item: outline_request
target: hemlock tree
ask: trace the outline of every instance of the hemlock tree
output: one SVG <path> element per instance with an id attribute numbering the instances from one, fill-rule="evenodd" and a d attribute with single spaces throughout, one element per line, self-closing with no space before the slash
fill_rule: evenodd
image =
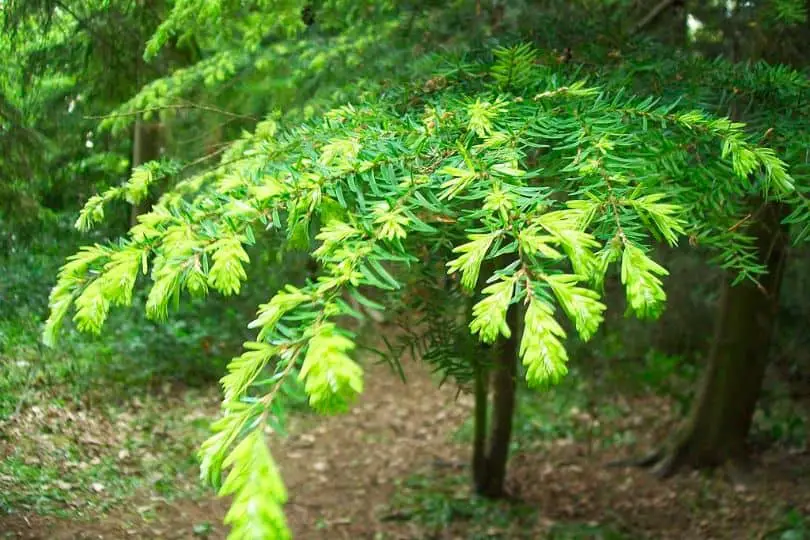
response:
<path id="1" fill-rule="evenodd" d="M 781 280 L 791 239 L 796 243 L 807 239 L 808 171 L 805 152 L 809 142 L 804 119 L 810 107 L 810 85 L 804 75 L 786 68 L 746 63 L 730 67 L 716 63 L 713 86 L 719 89 L 731 86 L 736 90 L 732 93 L 716 92 L 717 97 L 703 100 L 711 109 L 746 111 L 739 115 L 750 122 L 750 128 L 793 164 L 798 187 L 785 204 L 753 195 L 738 202 L 743 219 L 727 226 L 748 236 L 755 249 L 751 263 L 760 267 L 758 275 L 745 277 L 730 268 L 723 284 L 715 332 L 706 369 L 688 421 L 679 435 L 657 457 L 656 472 L 665 475 L 673 473 L 681 466 L 710 467 L 727 464 L 744 465 L 747 460 L 747 439 L 768 362 L 778 309 Z M 720 266 L 726 266 L 721 257 Z"/>
<path id="2" fill-rule="evenodd" d="M 707 366 L 686 427 L 672 443 L 657 466 L 658 473 L 669 474 L 683 466 L 747 465 L 747 440 L 770 355 L 779 307 L 782 279 L 792 232 L 796 242 L 806 237 L 807 144 L 806 116 L 810 102 L 810 85 L 805 75 L 785 70 L 777 71 L 760 64 L 748 68 L 749 76 L 734 78 L 744 83 L 732 86 L 734 92 L 726 93 L 726 104 L 732 116 L 757 126 L 765 139 L 796 166 L 799 189 L 792 209 L 787 205 L 752 197 L 747 201 L 746 226 L 757 247 L 757 263 L 767 271 L 755 280 L 745 280 L 735 285 L 733 273 L 727 277 L 723 285 L 715 332 Z M 705 27 L 721 34 L 726 57 L 734 61 L 762 60 L 807 65 L 803 54 L 796 54 L 808 37 L 807 0 L 751 1 L 733 6 Z"/>
<path id="3" fill-rule="evenodd" d="M 29 219 L 38 213 L 37 201 L 29 194 L 38 190 L 26 178 L 38 177 L 41 169 L 40 160 L 34 159 L 44 151 L 46 144 L 42 136 L 29 126 L 21 110 L 4 93 L 4 88 L 0 85 L 0 157 L 0 202 L 0 223 L 13 222 L 17 225 L 19 221 Z M 7 241 L 5 234 L 0 239 L 0 243 Z"/>
<path id="4" fill-rule="evenodd" d="M 164 157 L 184 162 L 184 173 L 215 162 L 229 143 L 255 128 L 259 119 L 267 115 L 287 121 L 306 119 L 362 92 L 385 91 L 387 77 L 419 69 L 413 48 L 418 44 L 424 49 L 435 46 L 458 29 L 462 9 L 444 7 L 441 2 L 422 2 L 414 6 L 381 0 L 308 2 L 304 0 L 231 2 L 200 0 L 152 3 L 141 8 L 148 14 L 143 19 L 153 22 L 157 13 L 164 18 L 148 28 L 156 28 L 141 59 L 146 32 L 140 24 L 131 60 L 133 80 L 140 80 L 135 95 L 130 91 L 98 125 L 98 131 L 105 135 L 132 134 L 132 166 L 150 170 L 166 182 L 175 178 L 148 161 L 158 160 L 160 143 L 166 143 Z M 61 4 L 50 0 L 39 0 L 46 7 Z M 104 19 L 99 15 L 92 19 L 97 27 Z M 155 78 L 155 65 L 165 74 Z M 93 7 L 82 8 L 94 14 Z M 139 209 L 134 206 L 133 220 Z"/>
<path id="5" fill-rule="evenodd" d="M 518 360 L 530 386 L 550 386 L 567 373 L 565 317 L 581 339 L 591 338 L 604 318 L 600 290 L 607 271 L 619 269 L 626 292 L 628 310 L 639 317 L 657 317 L 667 301 L 661 279 L 667 272 L 649 254 L 649 245 L 658 238 L 672 245 L 685 237 L 717 236 L 716 246 L 739 271 L 752 273 L 750 241 L 726 230 L 727 222 L 742 219 L 734 205 L 715 207 L 716 197 L 734 201 L 753 193 L 788 200 L 796 191 L 784 164 L 771 149 L 755 145 L 739 123 L 643 97 L 607 92 L 536 62 L 537 52 L 525 45 L 445 61 L 444 68 L 426 82 L 391 88 L 380 97 L 359 100 L 294 127 L 282 127 L 270 118 L 225 151 L 219 166 L 181 181 L 144 215 L 123 239 L 84 248 L 65 264 L 51 295 L 51 314 L 43 333 L 51 345 L 69 313 L 79 329 L 99 333 L 111 307 L 128 305 L 140 273 L 152 282 L 146 307 L 148 317 L 161 320 L 184 295 L 238 294 L 256 235 L 267 235 L 278 246 L 303 245 L 320 266 L 319 275 L 298 288 L 289 284 L 261 306 L 251 326 L 258 334 L 230 364 L 223 382 L 222 416 L 200 451 L 203 478 L 234 500 L 227 518 L 233 538 L 289 538 L 282 510 L 287 494 L 265 440 L 265 427 L 281 421 L 288 386 L 300 380 L 314 409 L 328 414 L 346 410 L 363 388 L 363 370 L 355 356 L 356 336 L 346 329 L 346 318 L 358 315 L 345 300 L 347 294 L 377 310 L 385 307 L 368 299 L 367 290 L 401 290 L 411 282 L 427 281 L 472 304 L 463 314 L 468 335 L 498 351 L 492 364 L 466 359 L 477 388 L 475 485 L 483 495 L 502 495 Z M 104 204 L 117 198 L 137 203 L 144 198 L 155 175 L 138 173 L 130 182 L 91 199 L 76 224 L 85 231 L 103 219 Z M 483 451 L 486 411 L 485 380 L 494 379 L 493 418 L 488 450 Z M 426 331 L 431 358 L 453 375 L 458 360 L 433 347 L 443 345 Z"/>
<path id="6" fill-rule="evenodd" d="M 638 38 L 616 44 L 616 50 L 594 47 L 579 52 L 572 68 L 593 73 L 612 89 L 634 88 L 744 122 L 747 131 L 773 148 L 790 163 L 798 186 L 785 205 L 759 197 L 756 190 L 730 200 L 723 194 L 708 193 L 714 215 L 738 216 L 707 235 L 690 237 L 690 245 L 715 251 L 712 262 L 727 270 L 717 316 L 717 328 L 701 383 L 689 417 L 682 429 L 660 449 L 635 463 L 654 467 L 656 474 L 669 475 L 684 467 L 713 467 L 725 464 L 744 465 L 747 458 L 746 441 L 764 377 L 776 319 L 781 276 L 790 239 L 797 243 L 807 238 L 808 135 L 805 120 L 810 104 L 810 85 L 806 74 L 772 62 L 800 67 L 807 64 L 800 52 L 808 37 L 807 0 L 750 1 L 732 6 L 725 2 L 652 2 L 630 31 Z M 735 260 L 740 254 L 714 249 L 730 235 L 740 236 L 737 241 L 749 243 L 748 263 L 742 266 Z M 699 22 L 697 30 L 687 31 L 686 12 Z M 665 48 L 644 38 L 647 33 L 668 44 Z M 728 59 L 706 60 L 720 53 Z"/>
<path id="7" fill-rule="evenodd" d="M 807 239 L 808 173 L 806 116 L 810 107 L 810 84 L 806 75 L 779 65 L 769 65 L 761 61 L 784 62 L 799 67 L 807 63 L 799 51 L 808 38 L 807 0 L 781 0 L 730 5 L 718 1 L 690 5 L 703 25 L 694 37 L 693 49 L 719 52 L 736 63 L 687 57 L 668 62 L 655 62 L 655 68 L 628 75 L 627 84 L 650 84 L 668 96 L 688 96 L 705 110 L 721 112 L 745 122 L 752 133 L 756 133 L 793 165 L 793 176 L 799 181 L 788 205 L 766 200 L 753 193 L 735 202 L 744 218 L 727 226 L 748 236 L 753 247 L 751 265 L 760 267 L 759 275 L 744 276 L 729 268 L 721 293 L 715 333 L 704 374 L 687 423 L 668 445 L 640 463 L 654 466 L 657 474 L 668 475 L 684 467 L 744 466 L 748 458 L 746 442 L 764 378 L 778 312 L 781 281 L 791 237 L 795 243 Z M 706 239 L 694 239 L 699 246 Z M 720 266 L 728 267 L 720 257 Z"/>
<path id="8" fill-rule="evenodd" d="M 788 244 L 807 241 L 810 162 L 806 152 L 810 139 L 805 125 L 810 106 L 810 81 L 804 73 L 783 65 L 771 65 L 763 61 L 734 63 L 721 59 L 710 60 L 690 52 L 671 53 L 664 59 L 667 50 L 647 42 L 643 47 L 630 46 L 619 56 L 596 52 L 587 57 L 587 68 L 572 67 L 580 72 L 587 71 L 613 89 L 647 89 L 660 99 L 676 100 L 718 115 L 733 113 L 746 123 L 746 131 L 757 140 L 764 141 L 789 163 L 796 182 L 796 190 L 780 202 L 761 197 L 756 188 L 729 198 L 725 192 L 706 192 L 706 207 L 718 227 L 690 237 L 690 245 L 709 254 L 712 263 L 727 271 L 721 295 L 716 335 L 690 416 L 676 436 L 648 456 L 628 462 L 653 467 L 656 474 L 669 475 L 684 467 L 714 467 L 725 464 L 744 465 L 747 458 L 746 440 L 762 383 L 778 307 L 779 283 Z M 750 249 L 730 252 L 721 247 L 731 236 L 738 245 L 747 244 Z M 716 220 L 727 215 L 723 227 Z M 741 265 L 739 257 L 747 258 Z"/>

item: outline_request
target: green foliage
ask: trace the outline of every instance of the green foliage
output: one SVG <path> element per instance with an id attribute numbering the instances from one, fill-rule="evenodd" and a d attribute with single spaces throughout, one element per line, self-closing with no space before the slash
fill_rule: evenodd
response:
<path id="1" fill-rule="evenodd" d="M 759 444 L 766 447 L 777 446 L 802 450 L 807 448 L 810 431 L 810 415 L 806 409 L 801 403 L 791 399 L 789 388 L 785 388 L 780 385 L 772 384 L 765 388 L 757 410 L 754 415 L 751 437 Z"/>
<path id="2" fill-rule="evenodd" d="M 600 283 L 619 260 L 630 311 L 641 317 L 657 317 L 667 300 L 660 277 L 667 272 L 651 258 L 649 247 L 659 237 L 674 245 L 681 237 L 707 235 L 744 216 L 723 205 L 719 212 L 706 202 L 710 195 L 734 201 L 751 195 L 789 199 L 797 192 L 783 162 L 771 151 L 755 144 L 743 125 L 693 109 L 603 89 L 529 61 L 537 54 L 524 46 L 497 52 L 495 63 L 449 60 L 453 68 L 443 72 L 441 90 L 427 84 L 418 93 L 408 86 L 361 100 L 295 127 L 256 130 L 223 151 L 220 167 L 183 179 L 154 206 L 125 237 L 114 243 L 86 248 L 66 264 L 51 295 L 52 311 L 44 334 L 50 344 L 73 305 L 78 328 L 98 332 L 112 305 L 129 303 L 137 274 L 151 268 L 152 287 L 145 307 L 149 317 L 162 320 L 184 295 L 205 296 L 211 289 L 226 295 L 238 293 L 246 279 L 247 250 L 262 229 L 273 250 L 305 249 L 321 270 L 300 287 L 287 287 L 262 307 L 252 326 L 259 330 L 250 352 L 234 359 L 222 383 L 226 394 L 222 417 L 201 449 L 203 478 L 219 487 L 224 469 L 231 469 L 220 490 L 235 497 L 229 518 L 235 538 L 287 534 L 281 509 L 286 497 L 262 436 L 266 422 L 279 422 L 287 381 L 297 374 L 313 407 L 324 413 L 344 411 L 363 388 L 362 370 L 350 356 L 356 337 L 341 329 L 345 318 L 358 315 L 343 299 L 347 294 L 364 298 L 360 290 L 401 291 L 414 268 L 425 270 L 426 280 L 438 282 L 461 272 L 461 283 L 474 300 L 468 330 L 486 344 L 521 330 L 507 325 L 507 312 L 528 303 L 520 349 L 530 385 L 554 384 L 566 371 L 565 332 L 554 316 L 558 305 L 585 341 L 595 333 L 603 318 Z M 715 245 L 720 253 L 750 250 L 743 234 Z M 142 194 L 147 183 L 141 171 L 115 194 Z M 435 272 L 423 256 L 425 246 L 438 246 L 443 270 Z M 749 259 L 740 256 L 728 265 L 744 274 L 755 275 Z M 91 200 L 79 225 L 98 218 L 99 200 Z M 255 380 L 265 372 L 269 381 L 260 388 Z"/>
<path id="3" fill-rule="evenodd" d="M 523 363 L 527 370 L 526 379 L 533 385 L 544 383 L 554 384 L 568 372 L 566 366 L 568 355 L 562 341 L 566 336 L 565 332 L 554 318 L 554 309 L 552 305 L 538 298 L 532 298 L 525 316 L 525 327 L 519 350 Z"/>
<path id="4" fill-rule="evenodd" d="M 248 19 L 237 26 L 243 33 L 246 48 L 255 48 L 260 40 L 268 33 L 278 33 L 293 35 L 304 27 L 300 12 L 307 3 L 300 0 L 255 0 L 248 2 L 235 2 L 227 0 L 204 1 L 200 0 L 179 0 L 173 5 L 170 13 L 161 23 L 147 44 L 145 55 L 148 58 L 154 56 L 167 42 L 171 37 L 178 36 L 180 41 L 187 40 L 194 34 L 217 26 L 221 21 L 244 16 Z M 273 17 L 259 17 L 262 12 L 273 13 Z"/>
<path id="5" fill-rule="evenodd" d="M 225 366 L 224 350 L 238 346 L 245 321 L 225 306 L 186 306 L 171 323 L 159 326 L 148 324 L 138 313 L 112 312 L 106 334 L 92 339 L 74 332 L 64 332 L 57 348 L 43 347 L 39 342 L 47 299 L 45 293 L 65 255 L 76 248 L 77 235 L 65 229 L 44 231 L 37 243 L 0 255 L 0 386 L 0 425 L 14 440 L 0 466 L 0 508 L 4 511 L 75 517 L 76 503 L 91 512 L 105 512 L 145 489 L 169 500 L 179 491 L 201 495 L 201 489 L 181 479 L 193 478 L 196 464 L 192 453 L 209 431 L 206 417 L 191 419 L 189 414 L 198 415 L 211 405 L 211 394 L 201 395 L 197 388 L 214 382 Z M 145 295 L 136 290 L 132 298 L 136 310 L 143 311 Z M 180 397 L 189 401 L 183 407 L 173 407 Z M 123 464 L 118 454 L 122 451 L 130 455 Z M 99 456 L 100 444 L 109 451 Z"/>
<path id="6" fill-rule="evenodd" d="M 622 257 L 621 274 L 622 283 L 626 286 L 629 306 L 639 317 L 656 317 L 660 314 L 660 310 L 666 297 L 661 280 L 657 276 L 666 275 L 667 271 L 651 259 L 640 249 L 632 244 L 627 243 Z"/>
<path id="7" fill-rule="evenodd" d="M 101 2 L 37 0 L 29 2 L 8 1 L 0 11 L 0 53 L 6 60 L 0 70 L 0 175 L 3 179 L 0 197 L 10 205 L 0 208 L 0 218 L 13 231 L 27 226 L 37 232 L 30 222 L 41 223 L 54 214 L 70 213 L 94 191 L 103 191 L 129 173 L 130 133 L 115 137 L 98 135 L 94 117 L 108 112 L 147 81 L 174 65 L 179 59 L 176 51 L 161 58 L 161 65 L 146 67 L 135 61 L 140 55 L 143 35 L 151 33 L 160 14 L 162 2 L 133 4 L 116 0 Z M 89 208 L 84 227 L 103 218 L 97 209 Z M 145 186 L 134 182 L 132 192 L 121 194 L 121 198 L 138 198 Z M 126 222 L 111 216 L 110 223 L 114 228 Z"/>
<path id="8" fill-rule="evenodd" d="M 621 540 L 627 537 L 608 525 L 592 525 L 558 522 L 547 528 L 539 525 L 537 507 L 514 502 L 494 501 L 471 496 L 467 493 L 468 481 L 464 476 L 443 474 L 432 470 L 429 474 L 415 474 L 401 482 L 392 500 L 390 515 L 399 520 L 405 520 L 422 526 L 427 534 L 446 534 L 450 532 L 472 539 L 502 538 L 547 538 L 551 540 L 587 539 Z"/>
<path id="9" fill-rule="evenodd" d="M 74 226 L 80 231 L 86 232 L 91 230 L 96 225 L 104 220 L 104 206 L 112 201 L 121 200 L 133 205 L 141 203 L 147 196 L 151 185 L 161 178 L 172 174 L 177 169 L 171 164 L 161 164 L 157 162 L 150 162 L 134 168 L 128 181 L 119 186 L 110 188 L 99 195 L 95 195 L 88 200 L 82 209 Z"/>
<path id="10" fill-rule="evenodd" d="M 392 514 L 419 524 L 436 535 L 462 523 L 467 524 L 466 538 L 500 538 L 519 537 L 529 534 L 537 520 L 538 514 L 534 508 L 518 504 L 511 504 L 472 497 L 467 493 L 468 485 L 467 479 L 461 475 L 447 476 L 431 470 L 431 474 L 414 475 L 404 480 L 398 487 L 391 504 Z"/>
<path id="11" fill-rule="evenodd" d="M 477 284 L 482 263 L 496 237 L 495 233 L 470 235 L 470 242 L 461 245 L 452 250 L 456 253 L 462 253 L 459 257 L 447 263 L 449 275 L 460 270 L 462 274 L 461 283 L 467 290 L 473 290 Z"/>
<path id="12" fill-rule="evenodd" d="M 528 44 L 523 44 L 513 47 L 500 47 L 494 50 L 493 53 L 496 59 L 492 67 L 492 75 L 501 90 L 508 90 L 512 88 L 524 88 L 530 81 L 525 79 L 532 73 L 532 65 L 536 62 L 537 52 L 533 47 Z"/>
<path id="13" fill-rule="evenodd" d="M 478 334 L 482 342 L 489 344 L 494 343 L 500 335 L 506 338 L 510 337 L 512 332 L 506 321 L 507 312 L 514 293 L 515 279 L 508 277 L 499 280 L 483 289 L 484 298 L 473 307 L 473 319 L 470 324 L 470 329 L 473 334 Z"/>
<path id="14" fill-rule="evenodd" d="M 287 495 L 276 466 L 268 451 L 262 430 L 254 430 L 237 445 L 223 463 L 224 468 L 234 465 L 220 490 L 220 495 L 234 495 L 234 501 L 224 521 L 232 526 L 230 536 L 239 539 L 268 538 L 286 539 L 291 537 L 285 522 L 282 506 L 286 501 Z M 257 507 L 256 500 L 266 501 Z"/>
<path id="15" fill-rule="evenodd" d="M 77 404 L 85 397 L 98 393 L 104 398 L 114 401 L 142 387 L 149 387 L 158 382 L 178 381 L 194 387 L 215 381 L 222 376 L 228 354 L 250 335 L 245 325 L 254 306 L 266 293 L 297 274 L 301 266 L 294 256 L 284 258 L 285 272 L 268 275 L 262 268 L 270 262 L 261 254 L 255 254 L 255 266 L 249 269 L 250 286 L 244 288 L 240 297 L 204 302 L 200 300 L 184 303 L 170 321 L 157 325 L 143 318 L 149 292 L 141 287 L 134 287 L 131 300 L 133 311 L 110 310 L 106 333 L 91 338 L 71 331 L 62 332 L 58 348 L 41 347 L 39 340 L 46 317 L 47 291 L 64 259 L 80 245 L 79 235 L 69 229 L 70 220 L 65 220 L 64 227 L 43 230 L 34 242 L 0 255 L 0 291 L 0 418 L 6 417 L 19 406 L 27 407 L 41 395 Z M 290 402 L 301 403 L 297 387 L 286 394 Z"/>
<path id="16" fill-rule="evenodd" d="M 310 400 L 310 405 L 316 410 L 324 412 L 344 412 L 356 395 L 363 391 L 363 370 L 347 355 L 356 346 L 351 339 L 338 333 L 333 325 L 326 324 L 319 327 L 316 334 L 310 338 L 306 354 L 298 377 L 305 382 L 305 390 Z"/>
<path id="17" fill-rule="evenodd" d="M 399 314 L 406 337 L 389 348 L 391 365 L 409 347 L 446 377 L 466 385 L 474 368 L 487 367 L 486 344 L 517 332 L 527 384 L 543 388 L 557 383 L 567 374 L 574 339 L 591 340 L 606 315 L 603 287 L 610 273 L 619 272 L 629 314 L 653 319 L 664 311 L 666 270 L 652 250 L 659 241 L 674 246 L 683 240 L 708 249 L 721 265 L 747 280 L 762 272 L 749 231 L 753 200 L 786 200 L 797 241 L 810 232 L 806 126 L 808 85 L 805 74 L 765 64 L 735 65 L 622 42 L 622 31 L 636 2 L 549 2 L 540 10 L 534 2 L 396 2 L 389 0 L 180 0 L 168 2 L 5 1 L 0 76 L 0 240 L 14 247 L 19 235 L 5 226 L 15 219 L 69 208 L 95 190 L 75 223 L 85 233 L 107 220 L 113 232 L 130 217 L 123 205 L 159 202 L 118 242 L 102 242 L 109 230 L 91 232 L 89 246 L 67 261 L 52 292 L 43 341 L 53 345 L 66 319 L 82 330 L 99 333 L 106 321 L 115 335 L 96 338 L 84 349 L 70 330 L 63 348 L 81 357 L 81 373 L 89 372 L 91 356 L 127 372 L 119 357 L 138 358 L 137 375 L 216 371 L 218 364 L 198 349 L 211 333 L 245 341 L 236 307 L 224 317 L 229 332 L 218 332 L 223 300 L 203 304 L 215 292 L 246 312 L 264 301 L 250 327 L 257 333 L 221 380 L 224 394 L 223 417 L 202 452 L 205 478 L 219 486 L 224 467 L 235 502 L 230 518 L 236 536 L 283 536 L 283 488 L 261 434 L 266 423 L 282 431 L 285 408 L 295 404 L 301 386 L 311 406 L 326 413 L 345 410 L 363 387 L 363 370 L 354 359 L 364 340 L 346 331 L 357 311 L 346 300 Z M 710 17 L 751 30 L 741 47 L 757 50 L 763 28 L 800 31 L 807 14 L 803 0 L 724 4 L 715 2 L 689 6 L 707 24 Z M 131 123 L 139 118 L 160 120 L 171 134 L 167 154 L 186 163 L 151 162 L 127 173 Z M 0 277 L 3 314 L 26 305 L 25 329 L 7 332 L 26 336 L 41 320 L 34 284 L 45 266 L 32 259 L 26 270 Z M 496 31 L 529 29 L 538 41 L 574 48 L 574 59 L 524 44 L 506 46 Z M 127 322 L 111 308 L 130 305 L 164 326 Z M 318 263 L 308 277 L 289 261 L 295 250 Z M 705 36 L 723 45 L 731 34 L 709 23 Z M 522 329 L 507 325 L 509 309 L 522 314 Z M 93 118 L 111 111 L 97 133 Z M 493 50 L 472 49 L 483 36 Z M 775 420 L 773 430 L 801 431 Z M 54 350 L 25 355 L 61 358 Z M 21 375 L 8 377 L 9 396 Z"/>
<path id="18" fill-rule="evenodd" d="M 810 520 L 807 515 L 795 509 L 789 509 L 782 517 L 780 525 L 774 530 L 768 531 L 764 537 L 768 539 L 789 540 L 803 540 L 810 535 Z"/>
<path id="19" fill-rule="evenodd" d="M 798 0 L 775 0 L 769 8 L 770 15 L 778 22 L 790 25 L 796 25 L 807 21 L 807 4 Z"/>
<path id="20" fill-rule="evenodd" d="M 190 122 L 193 130 L 203 124 L 213 132 L 223 130 L 229 140 L 239 137 L 245 129 L 253 131 L 259 118 L 271 111 L 278 118 L 297 121 L 310 118 L 361 94 L 376 95 L 411 71 L 419 71 L 424 59 L 413 55 L 413 45 L 430 48 L 445 43 L 448 33 L 455 33 L 459 6 L 442 6 L 431 3 L 413 5 L 385 0 L 306 2 L 299 0 L 252 0 L 248 2 L 185 0 L 175 3 L 146 46 L 147 59 L 161 50 L 164 55 L 176 44 L 195 47 L 201 56 L 194 61 L 146 84 L 100 123 L 101 130 L 119 133 L 130 127 L 141 111 L 146 119 L 157 118 L 176 127 Z M 307 10 L 317 22 L 305 29 L 304 14 Z"/>

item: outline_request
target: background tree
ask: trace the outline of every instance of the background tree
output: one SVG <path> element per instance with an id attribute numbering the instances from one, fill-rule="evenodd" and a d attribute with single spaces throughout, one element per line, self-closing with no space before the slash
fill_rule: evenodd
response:
<path id="1" fill-rule="evenodd" d="M 132 146 L 134 135 L 113 138 L 97 134 L 98 115 L 107 112 L 146 83 L 183 61 L 183 54 L 172 51 L 145 69 L 140 60 L 146 37 L 154 31 L 162 11 L 160 3 L 126 2 L 68 2 L 43 0 L 32 2 L 7 2 L 1 11 L 5 34 L 1 44 L 6 55 L 17 57 L 19 61 L 8 63 L 3 81 L 8 87 L 7 94 L 19 101 L 29 124 L 43 139 L 53 141 L 40 157 L 50 170 L 26 175 L 28 179 L 41 178 L 42 185 L 34 198 L 53 211 L 62 211 L 75 205 L 103 186 L 118 182 L 129 160 L 121 160 L 122 149 Z"/>
<path id="2" fill-rule="evenodd" d="M 801 187 L 792 214 L 786 205 L 753 197 L 747 204 L 745 222 L 735 227 L 748 227 L 756 248 L 756 260 L 765 273 L 755 280 L 742 280 L 732 271 L 724 281 L 716 324 L 716 334 L 711 347 L 706 371 L 686 426 L 663 453 L 655 453 L 643 462 L 656 464 L 658 474 L 670 474 L 681 466 L 712 467 L 725 464 L 740 465 L 747 461 L 747 440 L 769 357 L 778 313 L 782 278 L 786 264 L 791 224 L 800 221 L 807 208 L 806 192 Z M 773 70 L 760 79 L 754 75 L 763 65 L 753 68 L 746 62 L 722 78 L 715 94 L 714 110 L 728 111 L 734 118 L 748 122 L 785 156 L 799 156 L 808 142 L 797 120 L 807 114 L 807 79 L 795 73 L 777 80 Z M 803 1 L 754 2 L 732 8 L 704 5 L 700 15 L 710 22 L 702 24 L 701 33 L 713 35 L 712 44 L 723 43 L 724 53 L 732 61 L 767 59 L 778 62 L 795 61 L 796 41 L 806 38 L 807 11 Z M 795 170 L 800 186 L 805 186 L 806 165 Z M 792 39 L 778 40 L 768 39 L 770 33 L 790 33 Z M 732 85 L 732 91 L 723 97 L 722 89 Z M 801 229 L 795 240 L 805 239 Z M 796 164 L 807 160 L 792 158 Z M 694 46 L 701 48 L 700 40 Z"/>

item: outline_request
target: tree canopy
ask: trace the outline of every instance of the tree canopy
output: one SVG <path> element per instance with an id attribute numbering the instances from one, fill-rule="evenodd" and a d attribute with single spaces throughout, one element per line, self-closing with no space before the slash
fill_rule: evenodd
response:
<path id="1" fill-rule="evenodd" d="M 567 374 L 570 343 L 593 338 L 606 316 L 605 281 L 614 274 L 622 284 L 627 315 L 656 320 L 666 307 L 665 266 L 655 248 L 687 244 L 708 254 L 739 283 L 757 284 L 768 271 L 758 226 L 764 208 L 782 207 L 794 242 L 807 240 L 810 223 L 806 120 L 810 94 L 807 74 L 772 62 L 798 54 L 794 42 L 773 43 L 772 29 L 797 27 L 807 21 L 807 5 L 797 0 L 750 2 L 730 9 L 712 1 L 689 12 L 707 22 L 690 33 L 711 52 L 731 48 L 725 59 L 683 50 L 677 43 L 687 38 L 686 12 L 674 13 L 684 23 L 662 45 L 642 32 L 657 18 L 684 3 L 666 1 L 638 15 L 635 1 L 532 2 L 445 2 L 305 0 L 102 2 L 41 0 L 0 2 L 6 36 L 0 39 L 0 51 L 26 58 L 5 68 L 0 79 L 0 176 L 11 179 L 1 189 L 45 199 L 49 184 L 83 176 L 74 198 L 88 198 L 74 225 L 86 234 L 131 204 L 136 216 L 125 234 L 112 224 L 66 262 L 52 291 L 42 340 L 53 347 L 68 320 L 79 330 L 99 334 L 113 307 L 130 307 L 139 286 L 147 287 L 146 316 L 163 322 L 180 303 L 210 295 L 237 296 L 248 278 L 247 268 L 277 255 L 281 265 L 296 251 L 311 260 L 310 273 L 270 292 L 249 326 L 256 334 L 222 376 L 222 413 L 199 453 L 203 480 L 234 500 L 227 518 L 233 538 L 287 538 L 285 486 L 264 437 L 283 428 L 286 402 L 302 387 L 312 408 L 326 414 L 346 412 L 365 385 L 357 348 L 373 345 L 351 325 L 367 311 L 404 310 L 424 358 L 459 384 L 470 384 L 481 366 L 470 353 L 514 344 L 528 386 L 547 389 Z M 147 122 L 165 138 L 153 155 L 121 161 L 120 148 L 136 147 Z M 748 39 L 729 38 L 732 23 L 752 26 Z M 397 368 L 401 349 L 388 342 L 387 360 Z M 434 299 L 413 299 L 419 286 L 433 290 Z M 67 123 L 72 137 L 59 140 Z"/>

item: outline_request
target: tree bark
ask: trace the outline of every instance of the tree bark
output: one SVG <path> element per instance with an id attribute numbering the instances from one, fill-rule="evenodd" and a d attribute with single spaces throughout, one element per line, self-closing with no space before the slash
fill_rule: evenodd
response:
<path id="1" fill-rule="evenodd" d="M 752 227 L 751 233 L 755 236 L 761 259 L 768 272 L 759 278 L 759 284 L 747 281 L 732 287 L 729 278 L 724 284 L 719 309 L 716 331 L 707 366 L 687 424 L 667 450 L 661 453 L 662 459 L 651 463 L 659 475 L 668 476 L 682 467 L 707 468 L 730 464 L 737 465 L 745 464 L 748 456 L 746 442 L 764 377 L 778 309 L 778 298 L 788 246 L 788 232 L 781 222 L 787 214 L 785 205 L 770 203 L 762 206 L 762 215 Z"/>
<path id="2" fill-rule="evenodd" d="M 507 314 L 507 322 L 512 331 L 511 336 L 503 342 L 499 348 L 492 376 L 493 404 L 492 422 L 486 455 L 482 465 L 480 458 L 478 464 L 481 469 L 475 472 L 475 485 L 477 494 L 489 498 L 502 498 L 506 495 L 505 484 L 516 397 L 516 367 L 520 329 L 519 306 L 513 304 Z M 478 395 L 476 395 L 476 422 L 481 414 L 486 415 L 486 408 L 481 413 L 478 409 Z M 476 439 L 476 445 L 482 441 Z"/>
<path id="3" fill-rule="evenodd" d="M 161 146 L 160 127 L 158 124 L 144 122 L 139 115 L 134 124 L 132 154 L 132 169 L 147 162 L 159 159 Z M 132 205 L 130 216 L 130 226 L 134 226 L 137 222 L 137 217 L 141 212 L 144 204 Z"/>
<path id="4" fill-rule="evenodd" d="M 474 393 L 474 419 L 473 452 L 472 461 L 473 483 L 474 488 L 477 493 L 483 492 L 486 486 L 487 470 L 487 454 L 486 449 L 488 409 L 488 378 L 487 367 L 479 363 L 475 368 Z"/>
<path id="5" fill-rule="evenodd" d="M 684 0 L 654 0 L 644 4 L 645 10 L 644 15 L 635 25 L 633 33 L 644 32 L 655 37 L 659 42 L 675 47 L 684 47 L 687 43 L 687 12 Z"/>

